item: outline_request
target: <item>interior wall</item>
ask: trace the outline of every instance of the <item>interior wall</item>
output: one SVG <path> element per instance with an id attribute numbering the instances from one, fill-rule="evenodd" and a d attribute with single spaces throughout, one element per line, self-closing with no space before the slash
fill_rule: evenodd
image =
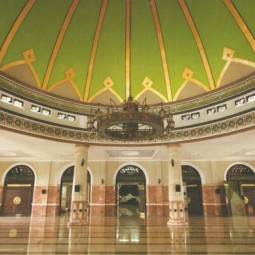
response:
<path id="1" fill-rule="evenodd" d="M 88 164 L 92 178 L 91 198 L 90 202 L 92 207 L 94 206 L 94 212 L 98 214 L 109 215 L 114 214 L 116 205 L 115 196 L 115 178 L 117 173 L 122 166 L 130 164 L 136 165 L 145 171 L 147 188 L 147 197 L 148 213 L 160 215 L 167 211 L 168 203 L 168 161 L 163 160 L 117 161 L 101 161 L 89 161 Z M 35 172 L 35 182 L 33 206 L 33 214 L 38 215 L 58 215 L 58 210 L 60 198 L 60 181 L 62 173 L 67 167 L 72 165 L 74 161 L 22 161 L 13 159 L 9 160 L 0 161 L 0 203 L 2 198 L 5 176 L 12 167 L 19 164 L 24 164 L 30 166 Z M 227 161 L 197 161 L 187 162 L 185 161 L 181 164 L 190 164 L 200 172 L 203 176 L 202 180 L 203 198 L 203 203 L 205 211 L 205 215 L 223 215 L 225 206 L 224 195 L 224 177 L 227 170 L 231 165 L 240 163 L 248 165 L 255 170 L 255 161 L 235 160 L 229 160 Z M 46 193 L 42 192 L 46 189 Z"/>

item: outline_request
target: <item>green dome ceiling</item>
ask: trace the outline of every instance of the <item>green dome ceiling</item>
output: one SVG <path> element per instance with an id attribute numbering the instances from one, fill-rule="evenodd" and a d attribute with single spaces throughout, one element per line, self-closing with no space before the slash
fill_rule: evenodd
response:
<path id="1" fill-rule="evenodd" d="M 0 0 L 0 43 L 1 47 L 0 56 L 0 70 L 3 74 L 13 78 L 27 85 L 55 95 L 71 99 L 94 103 L 101 102 L 108 103 L 110 97 L 120 102 L 127 98 L 131 85 L 133 98 L 142 101 L 144 97 L 148 97 L 148 102 L 169 102 L 196 96 L 243 79 L 255 74 L 255 24 L 254 20 L 255 6 L 255 0 L 79 0 Z"/>

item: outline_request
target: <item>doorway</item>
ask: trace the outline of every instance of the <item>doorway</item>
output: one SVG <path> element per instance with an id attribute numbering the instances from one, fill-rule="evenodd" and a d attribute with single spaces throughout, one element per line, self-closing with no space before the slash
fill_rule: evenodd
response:
<path id="1" fill-rule="evenodd" d="M 74 166 L 70 166 L 72 167 L 67 168 L 62 175 L 61 180 L 61 185 L 60 204 L 60 214 L 69 213 L 71 208 L 72 196 L 73 183 L 74 171 Z M 87 185 L 88 189 L 87 193 L 88 195 L 88 207 L 89 209 L 90 199 L 90 195 L 91 181 L 91 177 L 89 171 L 87 171 Z"/>
<path id="2" fill-rule="evenodd" d="M 29 167 L 25 165 L 18 165 L 9 170 L 5 178 L 4 188 L 3 195 L 3 203 L 2 207 L 1 214 L 7 216 L 27 216 L 31 215 L 33 197 L 34 187 L 35 176 L 33 170 Z"/>
<path id="3" fill-rule="evenodd" d="M 236 164 L 229 169 L 226 176 L 226 182 L 224 183 L 226 199 L 227 210 L 229 215 L 234 216 L 254 216 L 255 196 L 255 175 L 252 169 L 245 165 L 240 164 Z"/>
<path id="4" fill-rule="evenodd" d="M 118 216 L 124 215 L 128 216 L 137 215 L 144 216 L 146 212 L 146 179 L 143 171 L 139 167 L 132 165 L 127 165 L 119 170 L 116 179 L 116 203 L 117 207 L 116 210 Z"/>
<path id="5" fill-rule="evenodd" d="M 201 178 L 199 173 L 196 169 L 191 166 L 187 165 L 183 165 L 182 168 L 182 177 L 184 185 L 186 188 L 186 192 L 185 196 L 187 209 L 189 215 L 203 215 L 203 206 L 202 189 Z"/>

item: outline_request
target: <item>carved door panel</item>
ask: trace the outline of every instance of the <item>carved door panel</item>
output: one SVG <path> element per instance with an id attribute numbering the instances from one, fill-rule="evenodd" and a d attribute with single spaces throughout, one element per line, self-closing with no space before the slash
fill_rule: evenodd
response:
<path id="1" fill-rule="evenodd" d="M 18 187 L 8 186 L 8 184 L 5 188 L 2 213 L 5 215 L 15 215 L 19 214 L 24 215 L 30 215 L 31 211 L 32 197 L 33 193 L 33 189 L 31 185 L 27 187 Z"/>

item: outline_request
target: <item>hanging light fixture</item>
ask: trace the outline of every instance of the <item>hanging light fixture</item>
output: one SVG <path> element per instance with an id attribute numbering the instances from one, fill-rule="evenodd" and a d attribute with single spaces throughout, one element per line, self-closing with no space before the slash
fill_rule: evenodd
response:
<path id="1" fill-rule="evenodd" d="M 162 104 L 160 110 L 156 110 L 159 108 L 159 105 L 151 107 L 148 106 L 145 99 L 142 105 L 138 102 L 133 100 L 133 96 L 129 96 L 127 100 L 120 105 L 116 105 L 114 101 L 111 99 L 111 106 L 98 105 L 97 109 L 96 109 L 94 114 L 89 117 L 88 122 L 88 130 L 92 132 L 97 133 L 101 136 L 105 138 L 116 140 L 125 141 L 135 141 L 148 140 L 153 139 L 163 134 L 164 132 L 169 133 L 174 129 L 175 125 L 172 114 L 166 112 Z"/>

